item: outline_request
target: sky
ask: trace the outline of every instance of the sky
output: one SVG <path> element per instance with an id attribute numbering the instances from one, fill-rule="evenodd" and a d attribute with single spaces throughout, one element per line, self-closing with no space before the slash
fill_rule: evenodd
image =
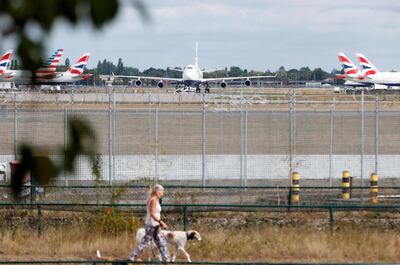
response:
<path id="1" fill-rule="evenodd" d="M 144 22 L 130 0 L 121 0 L 122 4 L 117 18 L 99 31 L 86 23 L 73 27 L 60 20 L 46 39 L 47 54 L 58 48 L 65 48 L 62 62 L 68 57 L 72 62 L 86 51 L 92 52 L 88 67 L 96 67 L 98 61 L 106 59 L 117 63 L 118 58 L 122 58 L 125 66 L 137 67 L 141 70 L 149 68 L 181 67 L 194 62 L 195 42 L 199 44 L 199 62 L 201 67 L 207 69 L 221 69 L 231 66 L 237 66 L 250 70 L 264 71 L 268 69 L 274 71 L 283 66 L 287 69 L 309 66 L 311 68 L 320 67 L 329 72 L 334 68 L 341 69 L 337 59 L 337 52 L 344 52 L 355 62 L 355 52 L 362 52 L 381 70 L 400 70 L 400 1 L 396 0 L 238 0 L 150 0 L 144 1 L 150 15 L 150 22 Z M 0 44 L 2 49 L 13 48 L 13 41 L 7 39 Z"/>

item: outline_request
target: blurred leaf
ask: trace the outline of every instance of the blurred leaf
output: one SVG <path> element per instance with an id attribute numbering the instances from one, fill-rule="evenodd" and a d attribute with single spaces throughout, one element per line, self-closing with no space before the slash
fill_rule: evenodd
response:
<path id="1" fill-rule="evenodd" d="M 49 184 L 51 180 L 54 180 L 57 176 L 60 170 L 53 162 L 48 156 L 34 156 L 30 164 L 31 174 L 31 178 L 35 178 L 34 179 L 35 184 L 44 185 L 45 185 Z"/>
<path id="2" fill-rule="evenodd" d="M 64 157 L 65 161 L 64 163 L 66 172 L 73 172 L 74 168 L 74 164 L 76 159 L 79 155 L 85 155 L 89 156 L 93 163 L 95 160 L 95 150 L 97 142 L 96 140 L 96 136 L 94 132 L 87 122 L 81 119 L 75 118 L 69 119 L 69 141 L 64 152 Z"/>
<path id="3" fill-rule="evenodd" d="M 85 120 L 77 118 L 73 118 L 69 120 L 69 141 L 65 149 L 63 159 L 59 164 L 55 164 L 49 157 L 48 153 L 40 148 L 24 144 L 19 147 L 20 160 L 17 165 L 15 173 L 11 177 L 11 185 L 14 196 L 16 197 L 20 194 L 24 182 L 24 178 L 30 173 L 32 179 L 35 184 L 44 185 L 48 184 L 58 176 L 58 175 L 63 169 L 67 172 L 74 173 L 74 165 L 77 158 L 81 155 L 89 156 L 92 163 L 95 163 L 96 159 L 95 153 L 96 149 L 96 137 L 94 132 Z"/>
<path id="4" fill-rule="evenodd" d="M 35 69 L 39 68 L 41 64 L 40 58 L 40 54 L 42 53 L 43 48 L 41 43 L 38 43 L 31 40 L 27 37 L 23 36 L 19 43 L 17 50 L 19 57 L 21 58 L 22 64 L 23 69 L 31 70 L 33 75 Z M 35 78 L 34 74 L 33 76 Z"/>
<path id="5" fill-rule="evenodd" d="M 113 18 L 117 14 L 118 8 L 119 5 L 117 0 L 91 0 L 90 9 L 92 21 L 96 27 L 100 28 L 105 23 Z"/>
<path id="6" fill-rule="evenodd" d="M 75 25 L 79 22 L 89 20 L 95 27 L 100 28 L 106 23 L 112 20 L 117 14 L 119 10 L 119 0 L 56 0 L 2 0 L 0 3 L 0 16 L 5 16 L 10 21 L 9 25 L 3 25 L 1 35 L 14 37 L 17 41 L 17 52 L 24 69 L 32 71 L 33 79 L 33 84 L 35 84 L 35 70 L 41 66 L 42 53 L 45 39 L 33 40 L 29 34 L 29 26 L 38 25 L 44 36 L 50 32 L 56 20 L 63 18 Z M 94 132 L 87 122 L 79 119 L 71 119 L 70 122 L 69 142 L 65 149 L 59 152 L 64 154 L 62 163 L 59 165 L 54 164 L 50 158 L 45 154 L 37 152 L 37 148 L 27 145 L 20 145 L 20 162 L 11 178 L 12 190 L 15 196 L 20 193 L 23 183 L 24 178 L 30 171 L 40 184 L 46 184 L 53 178 L 63 169 L 68 172 L 73 172 L 74 168 L 74 164 L 79 155 L 88 155 L 94 164 L 95 160 L 96 137 Z M 143 20 L 149 20 L 149 15 L 143 2 L 139 0 L 133 0 L 134 7 L 138 10 Z"/>
<path id="7" fill-rule="evenodd" d="M 11 186 L 13 193 L 15 197 L 19 195 L 22 189 L 23 182 L 24 178 L 29 171 L 30 165 L 30 161 L 32 161 L 32 148 L 29 146 L 25 145 L 21 145 L 19 149 L 20 149 L 21 159 L 19 163 L 15 165 L 16 167 L 16 171 L 11 176 Z"/>
<path id="8" fill-rule="evenodd" d="M 134 8 L 138 11 L 145 23 L 146 22 L 150 22 L 150 12 L 149 14 L 148 10 L 143 2 L 139 0 L 134 0 L 133 3 Z"/>

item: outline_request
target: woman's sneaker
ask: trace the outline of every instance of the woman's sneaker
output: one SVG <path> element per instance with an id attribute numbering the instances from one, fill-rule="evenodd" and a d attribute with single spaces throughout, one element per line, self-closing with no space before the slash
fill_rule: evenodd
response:
<path id="1" fill-rule="evenodd" d="M 128 259 L 133 262 L 138 261 L 143 261 L 141 259 L 137 258 L 134 257 L 136 256 L 130 256 Z"/>

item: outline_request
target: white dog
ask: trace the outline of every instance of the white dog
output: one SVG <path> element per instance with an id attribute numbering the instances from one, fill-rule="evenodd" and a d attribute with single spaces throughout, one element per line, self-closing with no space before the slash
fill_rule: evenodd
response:
<path id="1" fill-rule="evenodd" d="M 174 246 L 175 246 L 175 250 L 172 256 L 172 261 L 174 262 L 175 261 L 178 250 L 182 251 L 185 255 L 187 257 L 187 261 L 191 263 L 191 259 L 190 256 L 185 249 L 186 244 L 188 240 L 195 240 L 200 241 L 202 240 L 200 234 L 196 231 L 192 230 L 186 231 L 188 232 L 182 231 L 164 231 L 163 229 L 162 233 L 168 243 Z M 145 228 L 141 228 L 137 230 L 136 237 L 137 242 L 140 243 L 142 239 L 145 235 Z M 153 241 L 151 243 L 152 252 L 154 253 L 154 249 L 158 249 Z M 157 259 L 161 260 L 161 255 L 159 254 Z M 150 259 L 152 257 L 149 257 L 149 261 Z"/>

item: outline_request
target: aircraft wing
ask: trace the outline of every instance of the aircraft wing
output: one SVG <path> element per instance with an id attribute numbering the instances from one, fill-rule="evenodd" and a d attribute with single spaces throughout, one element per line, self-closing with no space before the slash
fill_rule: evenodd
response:
<path id="1" fill-rule="evenodd" d="M 223 81 L 241 80 L 250 79 L 258 79 L 269 78 L 273 78 L 277 76 L 276 73 L 275 75 L 269 76 L 249 76 L 237 77 L 233 77 L 215 78 L 207 78 L 201 80 L 204 82 Z"/>
<path id="2" fill-rule="evenodd" d="M 128 78 L 133 79 L 150 80 L 157 80 L 170 81 L 181 82 L 184 81 L 180 78 L 174 78 L 162 77 L 158 77 L 140 76 L 134 76 L 118 75 L 114 75 L 114 74 L 111 76 L 118 78 Z"/>

